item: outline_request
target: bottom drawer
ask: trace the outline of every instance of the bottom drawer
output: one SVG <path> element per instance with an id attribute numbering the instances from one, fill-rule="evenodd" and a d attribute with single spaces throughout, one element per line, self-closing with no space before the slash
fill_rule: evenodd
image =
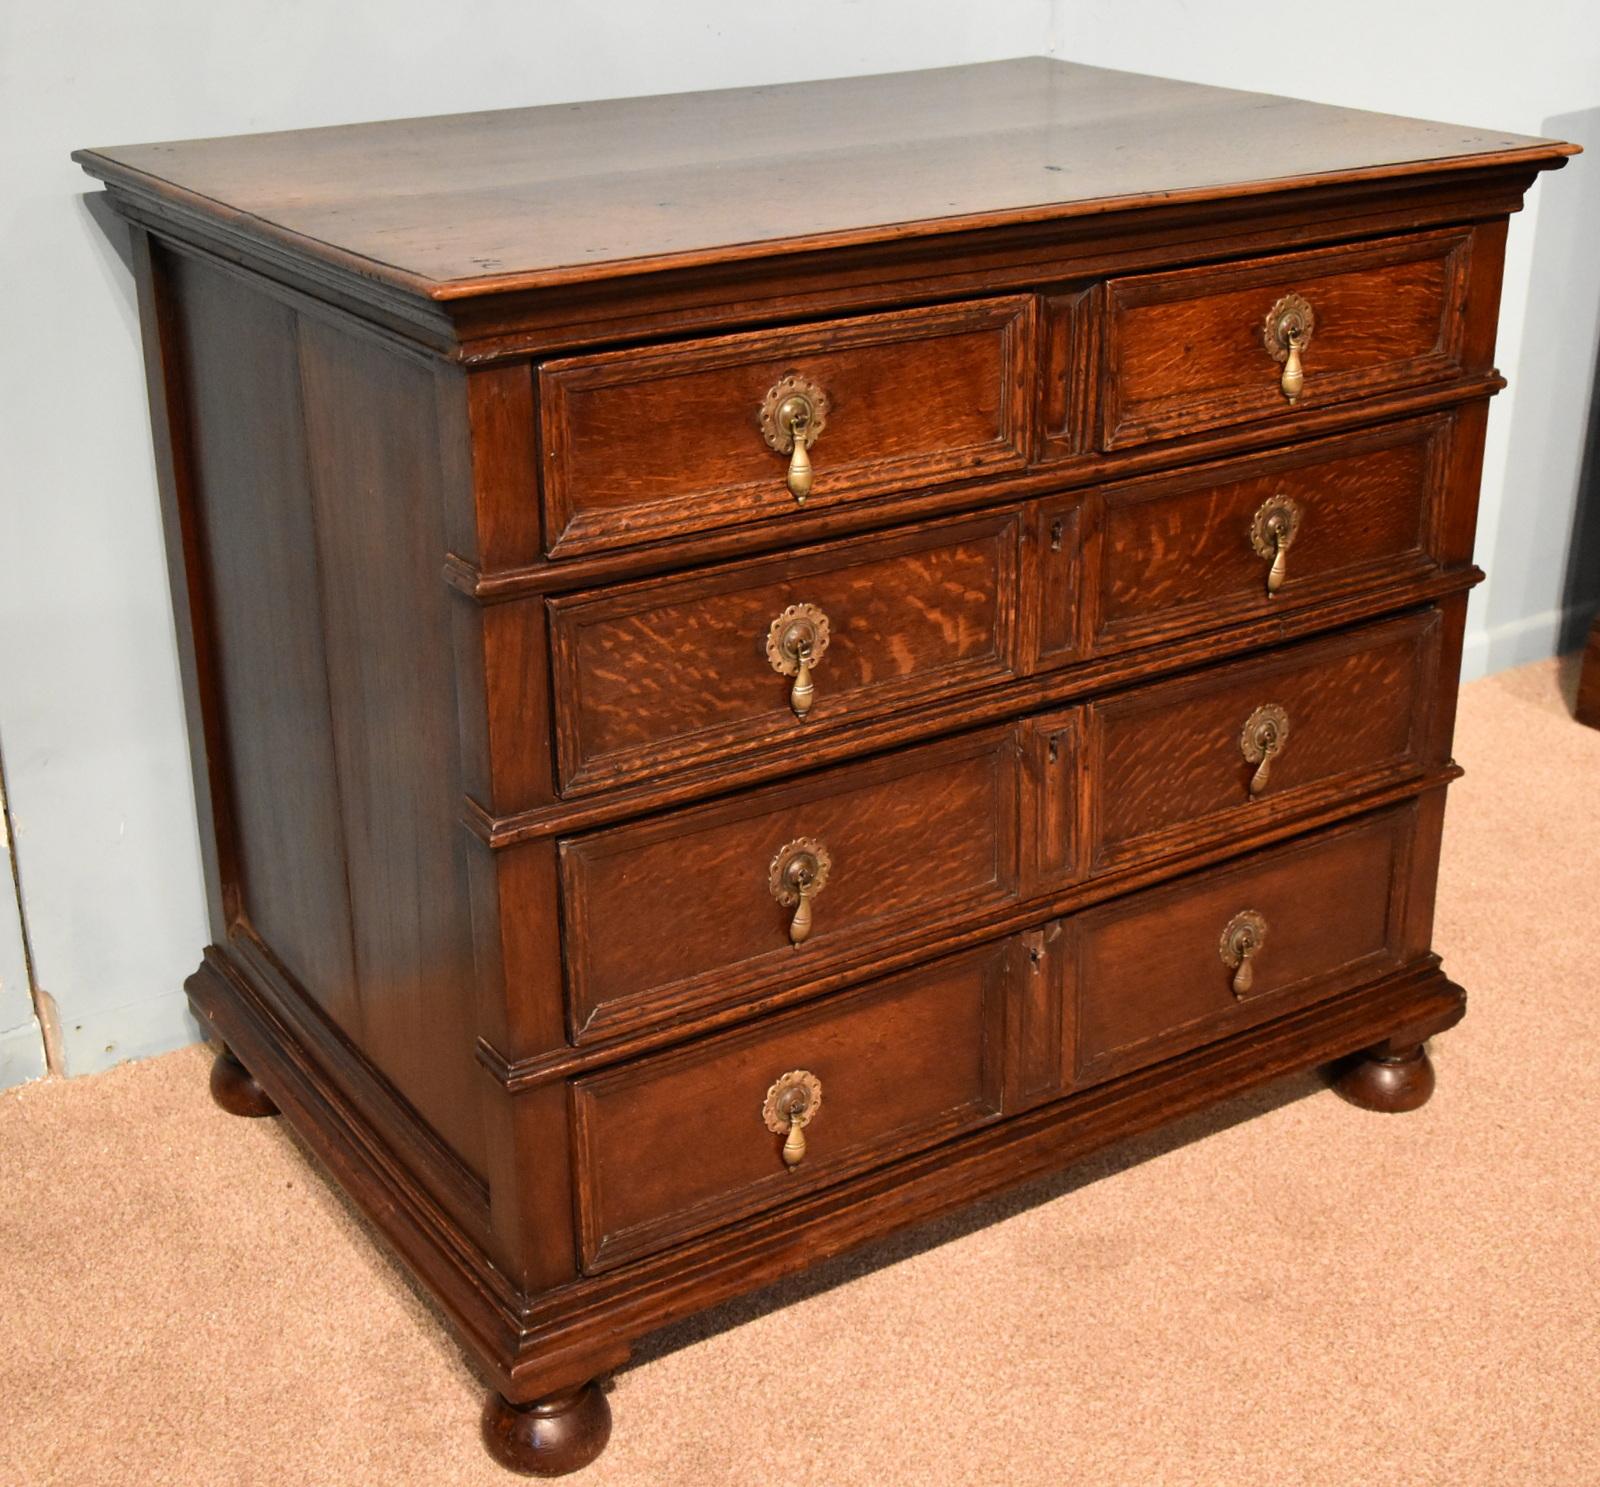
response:
<path id="1" fill-rule="evenodd" d="M 576 1147 L 580 1241 L 585 1269 L 604 1268 L 903 1155 L 995 1118 L 1000 1111 L 1005 988 L 1014 942 L 1007 940 L 797 1012 L 580 1080 L 571 1085 Z M 805 1122 L 791 1137 L 791 1115 Z"/>
<path id="2" fill-rule="evenodd" d="M 1067 922 L 1069 1016 L 1065 1019 L 1070 1083 L 1080 1085 L 1110 1077 L 1354 986 L 1402 961 L 1404 909 L 1416 810 L 1407 806 L 1104 906 Z"/>

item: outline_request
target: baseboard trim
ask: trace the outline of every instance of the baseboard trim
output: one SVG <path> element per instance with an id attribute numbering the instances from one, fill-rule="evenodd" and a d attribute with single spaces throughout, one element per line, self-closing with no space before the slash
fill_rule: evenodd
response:
<path id="1" fill-rule="evenodd" d="M 1599 597 L 1487 627 L 1469 627 L 1464 642 L 1461 673 L 1463 682 L 1473 681 L 1502 670 L 1551 658 L 1581 643 L 1584 632 L 1600 607 Z"/>

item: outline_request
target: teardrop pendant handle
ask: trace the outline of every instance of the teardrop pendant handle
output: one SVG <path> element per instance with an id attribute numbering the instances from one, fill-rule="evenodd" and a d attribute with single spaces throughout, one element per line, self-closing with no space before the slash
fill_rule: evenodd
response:
<path id="1" fill-rule="evenodd" d="M 791 1169 L 799 1165 L 806 1153 L 806 1141 L 800 1112 L 790 1115 L 788 1132 L 781 1153 L 785 1165 Z"/>
<path id="2" fill-rule="evenodd" d="M 1267 703 L 1256 708 L 1248 717 L 1239 737 L 1239 747 L 1245 762 L 1256 766 L 1247 786 L 1250 798 L 1258 797 L 1268 788 L 1273 761 L 1281 752 L 1289 739 L 1290 721 L 1286 709 L 1275 703 Z"/>
<path id="3" fill-rule="evenodd" d="M 790 705 L 797 717 L 803 720 L 811 708 L 814 698 L 814 688 L 811 671 L 811 656 L 809 646 L 800 651 L 795 678 L 790 693 Z"/>
<path id="4" fill-rule="evenodd" d="M 801 838 L 784 845 L 769 863 L 768 878 L 769 891 L 779 904 L 793 911 L 788 924 L 788 939 L 797 948 L 808 938 L 813 928 L 814 900 L 826 885 L 832 864 L 827 847 L 815 839 Z"/>
<path id="5" fill-rule="evenodd" d="M 803 505 L 812 490 L 814 475 L 809 448 L 816 443 L 824 428 L 830 402 L 822 389 L 797 373 L 790 371 L 769 389 L 762 404 L 759 421 L 762 434 L 771 450 L 789 456 L 785 484 L 797 504 Z"/>
<path id="6" fill-rule="evenodd" d="M 796 410 L 789 419 L 789 428 L 792 450 L 786 476 L 786 485 L 798 504 L 803 505 L 812 488 L 813 480 L 813 468 L 807 449 L 806 430 L 809 423 L 809 409 L 802 408 Z"/>
<path id="7" fill-rule="evenodd" d="M 804 1160 L 808 1149 L 804 1129 L 815 1117 L 822 1103 L 822 1085 L 820 1079 L 808 1070 L 796 1069 L 781 1076 L 767 1089 L 762 1108 L 763 1123 L 769 1131 L 785 1136 L 780 1155 L 786 1168 L 792 1171 Z"/>
<path id="8" fill-rule="evenodd" d="M 1223 931 L 1218 947 L 1220 957 L 1226 967 L 1232 971 L 1231 988 L 1235 996 L 1244 997 L 1252 991 L 1255 977 L 1255 961 L 1263 949 L 1268 929 L 1266 919 L 1257 911 L 1246 909 L 1233 917 Z"/>
<path id="9" fill-rule="evenodd" d="M 1287 401 L 1292 405 L 1297 401 L 1303 390 L 1304 378 L 1301 356 L 1302 337 L 1297 333 L 1292 333 L 1289 338 L 1287 353 L 1280 380 L 1280 388 Z"/>
<path id="10" fill-rule="evenodd" d="M 827 615 L 814 604 L 800 603 L 788 606 L 770 622 L 765 643 L 765 649 L 769 665 L 781 675 L 793 678 L 788 703 L 798 720 L 803 721 L 811 710 L 815 697 L 814 669 L 827 651 L 830 638 L 830 625 Z"/>
<path id="11" fill-rule="evenodd" d="M 812 899 L 815 890 L 811 881 L 808 877 L 798 884 L 799 901 L 791 919 L 788 932 L 791 943 L 798 946 L 809 936 L 813 923 Z"/>

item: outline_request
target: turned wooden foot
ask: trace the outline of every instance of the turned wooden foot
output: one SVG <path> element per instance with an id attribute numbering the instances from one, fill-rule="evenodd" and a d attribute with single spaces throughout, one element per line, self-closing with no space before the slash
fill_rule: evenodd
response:
<path id="1" fill-rule="evenodd" d="M 597 1380 L 525 1405 L 513 1405 L 496 1392 L 489 1393 L 482 1419 L 482 1436 L 491 1455 L 504 1467 L 525 1474 L 550 1477 L 574 1472 L 596 1459 L 609 1439 L 611 1424 L 610 1408 Z"/>
<path id="2" fill-rule="evenodd" d="M 1426 1103 L 1435 1088 L 1434 1070 L 1423 1045 L 1414 1044 L 1400 1047 L 1378 1046 L 1336 1068 L 1332 1081 L 1334 1088 L 1347 1100 L 1365 1109 L 1387 1113 L 1399 1113 L 1414 1110 Z"/>
<path id="3" fill-rule="evenodd" d="M 278 1108 L 245 1067 L 224 1044 L 217 1054 L 211 1069 L 210 1088 L 213 1099 L 222 1109 L 235 1116 L 255 1118 L 279 1115 Z"/>

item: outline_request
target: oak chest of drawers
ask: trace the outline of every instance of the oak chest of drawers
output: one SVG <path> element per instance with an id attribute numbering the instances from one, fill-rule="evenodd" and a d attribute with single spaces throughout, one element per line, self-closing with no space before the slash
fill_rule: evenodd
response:
<path id="1" fill-rule="evenodd" d="M 592 1458 L 610 1429 L 600 1378 L 651 1328 L 1280 1073 L 1325 1063 L 1357 1104 L 1406 1110 L 1432 1089 L 1423 1041 L 1459 1018 L 1464 1000 L 1430 951 L 1430 924 L 1472 544 L 1507 215 L 1570 147 L 1034 60 L 874 79 L 82 152 L 131 225 L 215 939 L 188 990 L 222 1043 L 212 1088 L 240 1114 L 285 1113 L 450 1314 L 494 1381 L 484 1433 L 507 1464 L 554 1474 Z"/>

